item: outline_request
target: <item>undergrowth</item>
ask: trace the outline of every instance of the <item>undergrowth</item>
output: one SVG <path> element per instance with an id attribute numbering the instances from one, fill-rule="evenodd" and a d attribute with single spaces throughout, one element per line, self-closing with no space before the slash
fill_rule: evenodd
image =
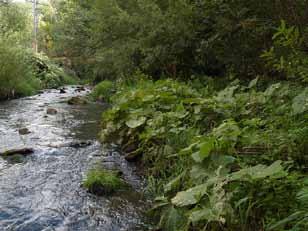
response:
<path id="1" fill-rule="evenodd" d="M 40 86 L 39 80 L 34 77 L 34 73 L 30 63 L 27 57 L 32 53 L 28 50 L 24 50 L 18 45 L 12 43 L 9 38 L 5 39 L 0 37 L 0 99 L 7 99 L 5 98 L 24 96 L 33 94 Z"/>
<path id="2" fill-rule="evenodd" d="M 72 84 L 76 82 L 73 78 L 67 75 L 64 70 L 46 56 L 42 54 L 36 54 L 31 48 L 30 43 L 32 34 L 31 21 L 31 17 L 27 8 L 22 5 L 8 1 L 0 1 L 0 100 L 31 95 L 37 92 L 37 90 L 44 88 L 54 88 L 66 84 Z"/>
<path id="3" fill-rule="evenodd" d="M 106 102 L 109 102 L 110 97 L 115 93 L 115 89 L 114 86 L 115 84 L 111 81 L 106 80 L 104 81 L 103 81 L 97 85 L 95 87 L 93 90 L 91 95 L 93 99 Z"/>
<path id="4" fill-rule="evenodd" d="M 59 87 L 63 85 L 70 85 L 75 84 L 77 83 L 77 79 L 67 74 L 65 70 L 49 58 L 43 54 L 37 54 L 32 57 L 32 61 L 35 74 L 36 78 L 40 79 L 40 84 L 42 88 L 55 88 Z"/>
<path id="5" fill-rule="evenodd" d="M 76 78 L 70 76 L 57 64 L 53 62 L 47 57 L 41 54 L 34 55 L 32 51 L 23 49 L 15 45 L 4 43 L 0 43 L 0 48 L 0 100 L 3 99 L 14 98 L 32 95 L 36 93 L 38 89 L 55 88 L 65 85 L 75 84 L 78 82 Z"/>
<path id="6" fill-rule="evenodd" d="M 245 85 L 236 80 L 223 89 L 211 86 L 211 81 L 185 83 L 169 79 L 154 81 L 143 79 L 132 84 L 118 84 L 116 93 L 109 99 L 113 106 L 103 114 L 102 121 L 101 142 L 114 142 L 122 146 L 123 150 L 140 156 L 145 174 L 148 178 L 148 193 L 154 197 L 156 203 L 152 212 L 157 215 L 159 227 L 163 230 L 278 230 L 307 230 L 307 207 L 308 119 L 308 87 L 282 82 L 269 85 L 260 84 L 257 78 Z"/>

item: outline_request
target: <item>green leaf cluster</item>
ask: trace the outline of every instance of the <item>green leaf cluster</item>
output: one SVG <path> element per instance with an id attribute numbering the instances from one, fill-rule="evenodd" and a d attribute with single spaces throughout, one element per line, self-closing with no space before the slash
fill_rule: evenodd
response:
<path id="1" fill-rule="evenodd" d="M 159 226 L 165 230 L 258 230 L 270 227 L 284 227 L 286 231 L 291 227 L 296 227 L 298 220 L 290 219 L 284 223 L 280 222 L 295 213 L 302 211 L 297 194 L 304 185 L 303 179 L 308 161 L 307 149 L 308 119 L 305 104 L 307 88 L 287 83 L 278 83 L 266 86 L 261 85 L 256 78 L 246 85 L 235 81 L 222 89 L 211 90 L 211 81 L 204 82 L 204 87 L 195 88 L 193 83 L 185 83 L 169 79 L 154 81 L 142 79 L 133 85 L 119 84 L 116 94 L 111 97 L 112 107 L 103 114 L 101 137 L 102 142 L 115 142 L 121 145 L 124 151 L 140 155 L 146 174 L 149 178 L 148 191 L 157 196 L 156 204 L 153 209 L 159 213 Z"/>

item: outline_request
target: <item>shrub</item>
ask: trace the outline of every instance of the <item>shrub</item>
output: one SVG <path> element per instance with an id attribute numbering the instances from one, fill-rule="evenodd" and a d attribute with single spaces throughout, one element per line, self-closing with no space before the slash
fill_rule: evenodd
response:
<path id="1" fill-rule="evenodd" d="M 4 39 L 0 37 L 0 93 L 0 98 L 5 98 L 21 96 L 29 95 L 34 93 L 40 86 L 39 81 L 35 77 L 35 75 L 31 67 L 31 63 L 28 58 L 31 54 L 30 51 L 26 50 L 21 47 L 17 45 L 12 43 L 9 38 Z"/>
<path id="2" fill-rule="evenodd" d="M 288 79 L 297 79 L 304 82 L 308 82 L 308 60 L 307 55 L 302 48 L 304 40 L 304 38 L 301 34 L 298 27 L 292 26 L 287 26 L 285 21 L 283 19 L 280 26 L 277 29 L 277 30 L 272 39 L 273 41 L 273 46 L 268 50 L 264 52 L 261 56 L 265 61 L 267 66 L 270 71 L 278 73 L 281 76 Z"/>
<path id="3" fill-rule="evenodd" d="M 110 98 L 115 92 L 115 85 L 113 82 L 106 80 L 105 80 L 100 83 L 96 85 L 92 93 L 92 97 L 96 100 L 104 101 L 106 102 L 110 102 Z"/>
<path id="4" fill-rule="evenodd" d="M 37 54 L 32 57 L 33 66 L 36 76 L 41 82 L 41 87 L 44 88 L 56 88 L 63 85 L 75 84 L 77 83 L 77 79 L 72 77 L 65 72 L 65 70 L 55 63 L 53 61 L 43 54 Z"/>

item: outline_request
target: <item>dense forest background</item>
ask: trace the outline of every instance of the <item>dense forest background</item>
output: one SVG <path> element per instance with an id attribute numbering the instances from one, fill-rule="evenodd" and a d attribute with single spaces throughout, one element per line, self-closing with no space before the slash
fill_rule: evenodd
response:
<path id="1" fill-rule="evenodd" d="M 303 0 L 247 1 L 236 0 L 228 1 L 223 0 L 213 1 L 200 0 L 148 1 L 79 1 L 65 1 L 56 3 L 58 10 L 55 16 L 44 18 L 50 25 L 46 30 L 47 36 L 53 44 L 47 52 L 51 55 L 71 58 L 75 70 L 82 75 L 87 72 L 98 81 L 106 78 L 113 79 L 128 76 L 139 70 L 157 79 L 163 76 L 186 79 L 200 75 L 239 77 L 248 79 L 255 78 L 256 74 L 267 78 L 307 80 L 304 73 L 306 69 L 306 56 L 308 42 L 306 25 L 308 19 L 307 2 Z M 58 22 L 53 24 L 54 19 Z"/>
<path id="2" fill-rule="evenodd" d="M 153 199 L 153 211 L 158 230 L 172 231 L 183 230 L 282 230 L 303 231 L 308 229 L 308 114 L 308 1 L 304 0 L 66 0 L 53 0 L 41 10 L 39 44 L 40 54 L 34 54 L 29 43 L 31 35 L 30 16 L 21 5 L 0 3 L 0 96 L 6 98 L 15 94 L 25 95 L 43 87 L 54 87 L 74 81 L 63 72 L 68 68 L 73 78 L 96 85 L 92 95 L 94 99 L 110 103 L 111 107 L 103 115 L 100 137 L 102 142 L 119 144 L 129 161 L 137 161 L 147 179 L 147 195 Z"/>

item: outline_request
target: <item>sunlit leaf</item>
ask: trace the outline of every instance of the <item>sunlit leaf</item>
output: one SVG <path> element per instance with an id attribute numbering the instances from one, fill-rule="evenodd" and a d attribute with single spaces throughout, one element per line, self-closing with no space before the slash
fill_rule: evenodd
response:
<path id="1" fill-rule="evenodd" d="M 146 122 L 146 117 L 141 117 L 137 118 L 131 119 L 127 121 L 126 122 L 125 124 L 130 128 L 136 128 L 142 125 Z"/>
<path id="2" fill-rule="evenodd" d="M 182 207 L 189 205 L 192 205 L 197 203 L 200 199 L 202 197 L 207 193 L 208 184 L 202 184 L 195 187 L 191 188 L 186 191 L 179 192 L 172 200 L 172 203 L 177 206 Z"/>
<path id="3" fill-rule="evenodd" d="M 258 77 L 254 79 L 249 83 L 248 87 L 249 89 L 255 87 L 256 86 L 258 81 Z"/>

